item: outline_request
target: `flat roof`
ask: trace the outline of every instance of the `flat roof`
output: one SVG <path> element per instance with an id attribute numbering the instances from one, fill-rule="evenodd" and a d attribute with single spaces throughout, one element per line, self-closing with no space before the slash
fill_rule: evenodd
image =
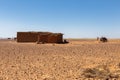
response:
<path id="1" fill-rule="evenodd" d="M 58 33 L 46 32 L 37 32 L 33 31 L 30 31 L 26 32 L 16 32 L 19 33 L 36 33 L 47 34 L 51 34 L 60 35 L 58 34 L 64 35 L 62 33 Z"/>

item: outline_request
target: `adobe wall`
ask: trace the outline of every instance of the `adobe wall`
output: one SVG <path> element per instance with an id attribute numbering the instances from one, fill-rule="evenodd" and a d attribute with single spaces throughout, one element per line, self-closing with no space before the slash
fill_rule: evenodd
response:
<path id="1" fill-rule="evenodd" d="M 57 43 L 62 43 L 63 41 L 63 35 L 57 35 Z"/>
<path id="2" fill-rule="evenodd" d="M 38 40 L 36 41 L 43 42 L 47 43 L 48 41 L 48 36 L 50 35 L 42 35 L 38 34 Z"/>
<path id="3" fill-rule="evenodd" d="M 17 34 L 17 42 L 36 42 L 38 40 L 38 36 L 37 35 L 39 34 L 35 33 L 31 33 L 27 32 L 29 33 L 19 32 Z"/>
<path id="4" fill-rule="evenodd" d="M 40 41 L 38 42 L 52 43 L 62 43 L 63 41 L 63 35 L 61 34 L 50 33 L 46 33 L 42 32 L 44 33 L 38 32 L 18 32 L 17 35 L 17 42 L 36 42 Z"/>
<path id="5" fill-rule="evenodd" d="M 57 36 L 51 35 L 49 36 L 48 37 L 48 43 L 57 43 Z"/>

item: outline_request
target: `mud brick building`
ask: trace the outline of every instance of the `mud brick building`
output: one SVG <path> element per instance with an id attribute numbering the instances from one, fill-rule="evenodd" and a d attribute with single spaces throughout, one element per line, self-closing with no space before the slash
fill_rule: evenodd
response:
<path id="1" fill-rule="evenodd" d="M 17 32 L 17 42 L 38 42 L 51 43 L 62 43 L 63 41 L 63 34 L 62 33 L 58 33 L 46 32 Z"/>

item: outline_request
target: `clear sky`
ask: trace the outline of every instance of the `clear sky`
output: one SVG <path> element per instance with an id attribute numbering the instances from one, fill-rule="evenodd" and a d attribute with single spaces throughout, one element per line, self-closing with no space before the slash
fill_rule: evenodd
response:
<path id="1" fill-rule="evenodd" d="M 111 38 L 120 38 L 120 0 L 0 0 L 0 37 L 12 37 L 16 36 L 16 32 L 19 31 L 42 31 L 59 32 L 63 33 L 65 38 L 95 38 L 98 36 L 105 36 Z"/>

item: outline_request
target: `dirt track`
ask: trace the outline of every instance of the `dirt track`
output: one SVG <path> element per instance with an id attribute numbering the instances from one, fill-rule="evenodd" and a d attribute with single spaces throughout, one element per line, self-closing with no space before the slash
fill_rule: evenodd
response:
<path id="1" fill-rule="evenodd" d="M 83 80 L 83 78 L 87 78 L 83 75 L 81 75 L 86 68 L 93 68 L 97 66 L 100 66 L 105 65 L 109 68 L 111 73 L 117 71 L 117 75 L 119 76 L 120 72 L 120 43 L 119 41 L 113 42 L 104 43 L 100 43 L 93 41 L 76 41 L 70 40 L 72 41 L 68 44 L 45 44 L 25 43 L 17 43 L 13 41 L 0 41 L 0 80 Z"/>

